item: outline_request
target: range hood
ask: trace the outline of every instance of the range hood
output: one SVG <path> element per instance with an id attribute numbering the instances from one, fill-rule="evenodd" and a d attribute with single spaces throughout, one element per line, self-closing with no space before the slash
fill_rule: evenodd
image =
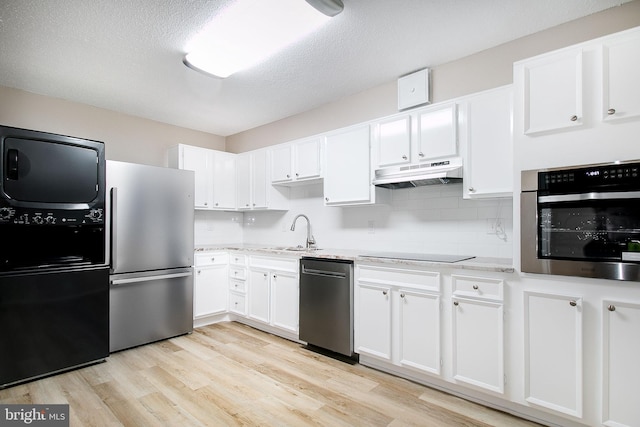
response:
<path id="1" fill-rule="evenodd" d="M 375 186 L 394 189 L 418 187 L 419 186 L 453 183 L 462 181 L 462 159 L 458 157 L 427 163 L 385 168 L 379 169 L 375 171 L 375 179 L 372 181 Z"/>

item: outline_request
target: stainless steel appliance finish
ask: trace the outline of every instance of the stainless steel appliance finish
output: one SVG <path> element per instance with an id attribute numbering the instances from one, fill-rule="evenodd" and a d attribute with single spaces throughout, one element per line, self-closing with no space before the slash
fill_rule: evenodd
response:
<path id="1" fill-rule="evenodd" d="M 109 202 L 111 283 L 110 298 L 110 351 L 116 351 L 158 340 L 191 332 L 193 323 L 193 202 L 194 172 L 112 161 L 107 161 L 107 185 L 110 190 Z"/>
<path id="2" fill-rule="evenodd" d="M 462 160 L 459 156 L 453 158 L 440 160 L 432 162 L 426 162 L 414 165 L 391 167 L 376 170 L 373 184 L 376 186 L 393 189 L 417 187 L 420 186 L 454 183 L 462 181 Z"/>
<path id="3" fill-rule="evenodd" d="M 436 254 L 409 253 L 391 252 L 370 252 L 370 253 L 359 255 L 360 257 L 371 258 L 384 258 L 389 259 L 410 260 L 431 262 L 454 263 L 475 258 L 475 256 L 458 255 Z"/>
<path id="4" fill-rule="evenodd" d="M 598 278 L 640 282 L 640 161 L 632 161 L 561 168 L 522 171 L 521 216 L 521 268 L 523 272 Z"/>
<path id="5" fill-rule="evenodd" d="M 319 258 L 303 257 L 300 262 L 300 298 L 299 321 L 299 338 L 310 345 L 324 349 L 349 357 L 354 357 L 354 348 L 353 333 L 354 329 L 353 318 L 354 294 L 353 287 L 353 261 L 333 260 Z"/>

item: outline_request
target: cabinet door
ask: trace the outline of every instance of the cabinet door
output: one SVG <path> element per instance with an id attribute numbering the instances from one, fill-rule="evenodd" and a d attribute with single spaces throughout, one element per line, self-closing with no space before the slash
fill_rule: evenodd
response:
<path id="1" fill-rule="evenodd" d="M 357 285 L 358 297 L 358 309 L 356 322 L 357 326 L 355 332 L 356 352 L 369 355 L 388 360 L 391 360 L 391 290 L 387 287 L 364 284 Z"/>
<path id="2" fill-rule="evenodd" d="M 582 318 L 581 299 L 567 296 L 529 292 L 525 292 L 525 397 L 528 402 L 580 418 L 582 414 Z"/>
<path id="3" fill-rule="evenodd" d="M 249 209 L 251 206 L 251 182 L 252 177 L 251 168 L 251 159 L 250 154 L 242 154 L 237 156 L 236 161 L 236 173 L 237 209 Z"/>
<path id="4" fill-rule="evenodd" d="M 431 108 L 418 114 L 418 151 L 417 155 L 419 160 L 428 160 L 446 157 L 457 156 L 457 108 L 456 104 L 449 104 L 436 108 Z"/>
<path id="5" fill-rule="evenodd" d="M 582 78 L 582 50 L 575 50 L 541 58 L 524 65 L 524 108 L 525 106 L 524 129 L 525 134 L 563 129 L 583 125 Z"/>
<path id="6" fill-rule="evenodd" d="M 236 163 L 235 154 L 220 152 L 215 152 L 213 156 L 213 208 L 224 209 L 234 209 L 236 206 Z"/>
<path id="7" fill-rule="evenodd" d="M 511 85 L 470 97 L 465 100 L 467 135 L 465 146 L 464 189 L 463 194 L 464 198 L 512 196 L 513 191 L 512 126 L 512 90 Z"/>
<path id="8" fill-rule="evenodd" d="M 295 144 L 294 148 L 295 152 L 294 165 L 294 179 L 299 180 L 317 178 L 321 177 L 320 151 L 321 137 L 299 142 Z"/>
<path id="9" fill-rule="evenodd" d="M 196 268 L 196 273 L 194 283 L 194 318 L 198 318 L 202 316 L 226 312 L 227 308 L 228 289 L 227 274 L 227 265 L 218 266 L 203 268 Z"/>
<path id="10" fill-rule="evenodd" d="M 248 295 L 249 302 L 248 307 L 248 317 L 265 323 L 269 323 L 269 318 L 270 314 L 269 309 L 270 294 L 269 277 L 269 272 L 261 270 L 250 270 L 248 286 L 249 284 Z"/>
<path id="11" fill-rule="evenodd" d="M 453 371 L 454 379 L 499 393 L 504 393 L 503 332 L 503 303 L 479 300 L 458 298 L 453 298 Z"/>
<path id="12" fill-rule="evenodd" d="M 272 184 L 268 183 L 267 170 L 267 152 L 263 150 L 254 152 L 251 154 L 252 164 L 251 179 L 252 201 L 252 208 L 257 209 L 265 209 L 268 207 L 267 192 L 267 186 Z"/>
<path id="13" fill-rule="evenodd" d="M 379 122 L 376 126 L 376 144 L 378 152 L 378 167 L 384 167 L 410 163 L 411 159 L 411 116 L 407 115 Z"/>
<path id="14" fill-rule="evenodd" d="M 603 424 L 609 426 L 640 426 L 640 406 L 638 402 L 637 386 L 640 382 L 640 339 L 640 304 L 616 301 L 604 301 L 603 312 Z"/>
<path id="15" fill-rule="evenodd" d="M 199 208 L 210 208 L 211 198 L 211 176 L 212 170 L 210 150 L 202 148 L 189 146 L 181 146 L 182 152 L 182 169 L 194 171 L 195 190 L 194 193 L 194 207 Z"/>
<path id="16" fill-rule="evenodd" d="M 325 166 L 324 187 L 325 203 L 329 205 L 352 204 L 371 202 L 372 194 L 370 155 L 370 135 L 369 126 L 366 125 L 335 134 L 327 136 L 325 150 L 326 159 Z"/>
<path id="17" fill-rule="evenodd" d="M 640 37 L 635 35 L 631 37 L 616 43 L 606 44 L 603 51 L 604 71 L 604 92 L 603 113 L 607 121 L 640 116 L 640 83 L 638 79 L 640 72 Z"/>
<path id="18" fill-rule="evenodd" d="M 299 304 L 298 291 L 298 279 L 296 275 L 279 272 L 271 272 L 271 285 L 272 315 L 271 317 L 272 325 L 298 334 L 298 310 Z"/>
<path id="19" fill-rule="evenodd" d="M 275 183 L 280 182 L 288 182 L 292 180 L 292 146 L 288 143 L 287 145 L 281 146 L 271 149 L 271 174 L 272 172 L 271 181 Z"/>
<path id="20" fill-rule="evenodd" d="M 406 290 L 401 290 L 397 293 L 400 299 L 399 314 L 400 349 L 399 360 L 400 364 L 405 366 L 435 374 L 440 374 L 440 363 L 441 359 L 440 348 L 440 297 L 436 294 L 429 294 Z"/>

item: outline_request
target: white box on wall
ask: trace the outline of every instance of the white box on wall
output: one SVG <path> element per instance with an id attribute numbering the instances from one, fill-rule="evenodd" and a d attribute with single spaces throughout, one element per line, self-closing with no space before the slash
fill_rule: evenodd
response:
<path id="1" fill-rule="evenodd" d="M 399 78 L 397 82 L 398 98 L 398 111 L 413 107 L 430 103 L 430 69 L 426 68 Z"/>

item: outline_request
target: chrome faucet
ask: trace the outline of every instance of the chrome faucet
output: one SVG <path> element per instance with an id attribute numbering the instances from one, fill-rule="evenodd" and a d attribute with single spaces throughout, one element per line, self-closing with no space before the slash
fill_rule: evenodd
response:
<path id="1" fill-rule="evenodd" d="M 296 222 L 298 218 L 303 217 L 307 222 L 307 230 L 306 245 L 306 249 L 315 249 L 316 247 L 316 243 L 315 239 L 312 234 L 311 230 L 311 226 L 309 218 L 306 215 L 302 214 L 298 214 L 294 219 L 292 225 L 290 229 L 291 231 L 295 231 L 295 228 Z"/>

